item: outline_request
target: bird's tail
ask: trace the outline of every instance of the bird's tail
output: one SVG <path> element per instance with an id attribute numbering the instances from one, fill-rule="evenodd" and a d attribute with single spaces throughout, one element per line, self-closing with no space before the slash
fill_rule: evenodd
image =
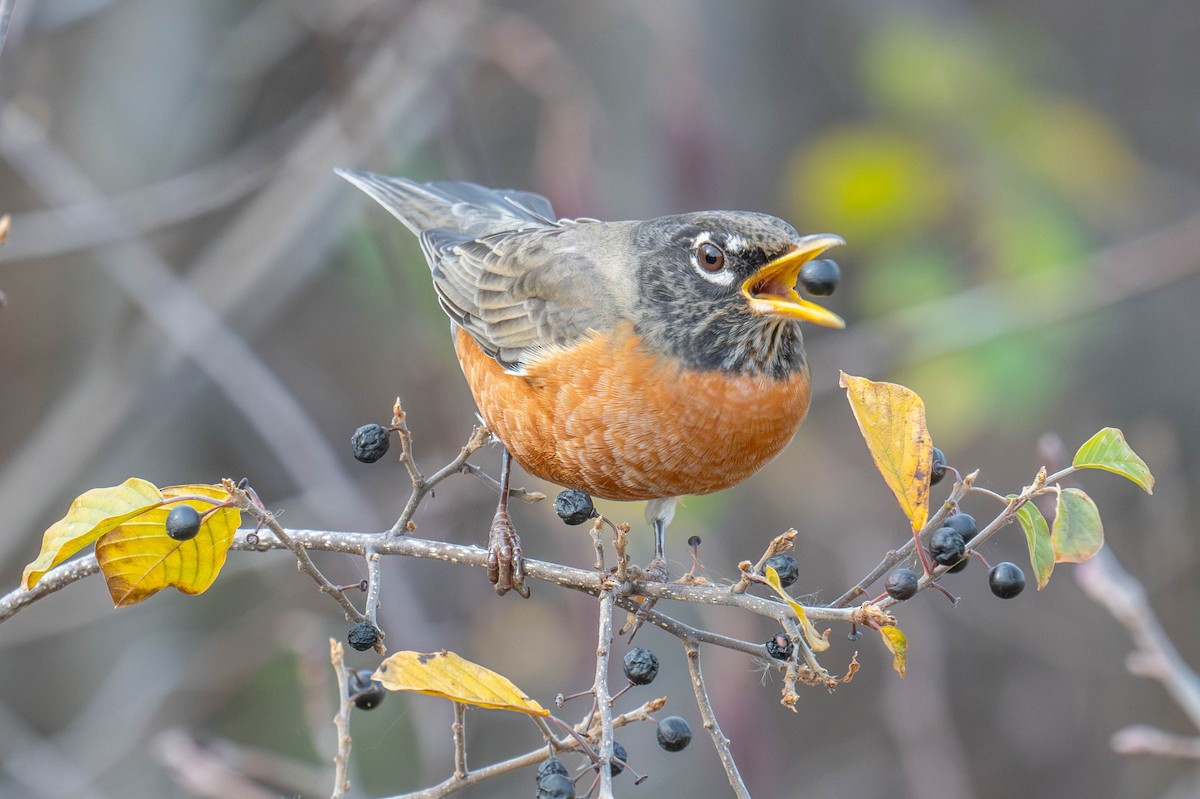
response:
<path id="1" fill-rule="evenodd" d="M 491 189 L 469 182 L 447 181 L 420 183 L 406 179 L 338 168 L 335 172 L 359 188 L 378 202 L 417 235 L 432 229 L 446 229 L 461 232 L 473 238 L 500 232 L 553 225 L 555 217 L 550 202 L 538 194 L 506 189 Z"/>

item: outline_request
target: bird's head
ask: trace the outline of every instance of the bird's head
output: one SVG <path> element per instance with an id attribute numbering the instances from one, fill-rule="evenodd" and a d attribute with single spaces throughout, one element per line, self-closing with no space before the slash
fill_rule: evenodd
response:
<path id="1" fill-rule="evenodd" d="M 659 218 L 638 224 L 633 236 L 634 260 L 638 263 L 639 303 L 638 328 L 651 346 L 685 359 L 691 366 L 739 372 L 762 372 L 778 378 L 805 366 L 800 322 L 835 328 L 845 327 L 843 319 L 827 309 L 800 296 L 795 288 L 802 266 L 831 247 L 845 243 L 839 236 L 829 234 L 801 235 L 783 220 L 762 213 L 714 211 Z"/>

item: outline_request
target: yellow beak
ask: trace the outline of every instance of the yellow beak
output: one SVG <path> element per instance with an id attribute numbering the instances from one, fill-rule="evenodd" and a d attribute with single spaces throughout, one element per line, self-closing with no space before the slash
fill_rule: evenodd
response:
<path id="1" fill-rule="evenodd" d="M 763 266 L 753 275 L 742 283 L 741 292 L 747 299 L 753 312 L 775 314 L 841 330 L 845 326 L 844 320 L 836 314 L 823 307 L 801 297 L 794 289 L 802 266 L 828 249 L 845 243 L 841 237 L 831 234 L 814 234 L 800 238 L 787 253 Z"/>

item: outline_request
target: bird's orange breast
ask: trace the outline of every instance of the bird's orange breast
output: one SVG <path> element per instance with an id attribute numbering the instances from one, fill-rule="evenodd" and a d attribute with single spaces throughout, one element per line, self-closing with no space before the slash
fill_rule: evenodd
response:
<path id="1" fill-rule="evenodd" d="M 690 369 L 646 349 L 629 324 L 609 333 L 595 333 L 569 349 L 550 350 L 527 364 L 525 375 L 508 374 L 461 329 L 456 331 L 455 349 L 483 419 L 522 467 L 538 477 L 606 499 L 639 500 L 708 493 L 732 486 L 753 474 L 787 445 L 808 411 L 810 387 L 807 370 L 782 379 Z"/>

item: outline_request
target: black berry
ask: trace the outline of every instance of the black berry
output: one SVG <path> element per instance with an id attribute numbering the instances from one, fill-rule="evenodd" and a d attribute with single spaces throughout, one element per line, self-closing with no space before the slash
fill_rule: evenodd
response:
<path id="1" fill-rule="evenodd" d="M 199 513 L 193 506 L 182 504 L 172 509 L 167 515 L 165 525 L 166 533 L 173 539 L 180 541 L 186 541 L 195 538 L 199 531 L 202 519 Z"/>
<path id="2" fill-rule="evenodd" d="M 616 776 L 622 772 L 626 766 L 622 765 L 627 762 L 627 753 L 625 748 L 618 742 L 614 740 L 613 745 L 613 758 L 610 762 L 610 769 L 612 776 Z M 617 763 L 618 759 L 621 763 Z"/>
<path id="3" fill-rule="evenodd" d="M 562 761 L 556 757 L 551 756 L 537 767 L 535 779 L 540 783 L 543 778 L 550 774 L 558 774 L 564 776 L 569 776 L 569 771 Z"/>
<path id="4" fill-rule="evenodd" d="M 929 540 L 929 551 L 936 563 L 948 566 L 956 564 L 964 557 L 964 544 L 963 537 L 957 531 L 950 527 L 941 527 L 933 533 Z"/>
<path id="5" fill-rule="evenodd" d="M 584 491 L 577 489 L 566 489 L 557 495 L 554 502 L 554 510 L 567 525 L 579 525 L 593 518 L 596 514 L 591 497 Z"/>
<path id="6" fill-rule="evenodd" d="M 692 734 L 690 726 L 686 720 L 677 716 L 673 716 L 661 720 L 657 727 L 657 740 L 660 747 L 669 752 L 677 752 L 687 747 L 691 740 Z"/>
<path id="7" fill-rule="evenodd" d="M 826 296 L 831 294 L 836 290 L 840 277 L 840 269 L 834 260 L 827 259 L 819 259 L 810 261 L 803 266 L 799 275 L 799 279 L 803 288 L 808 294 L 816 296 Z"/>
<path id="8" fill-rule="evenodd" d="M 538 791 L 536 799 L 576 799 L 575 786 L 567 774 L 550 773 L 538 780 Z"/>
<path id="9" fill-rule="evenodd" d="M 793 556 L 786 554 L 780 554 L 771 557 L 767 560 L 765 565 L 774 568 L 779 578 L 781 586 L 785 588 L 793 584 L 796 580 L 798 576 L 798 564 Z"/>
<path id="10" fill-rule="evenodd" d="M 950 527 L 962 535 L 965 543 L 971 541 L 978 532 L 977 523 L 973 516 L 967 513 L 960 512 L 946 518 L 944 526 Z"/>
<path id="11" fill-rule="evenodd" d="M 939 448 L 933 446 L 932 451 L 933 456 L 929 482 L 931 486 L 940 482 L 945 477 L 947 462 L 945 456 Z"/>
<path id="12" fill-rule="evenodd" d="M 387 452 L 390 444 L 389 431 L 380 425 L 371 423 L 361 426 L 353 434 L 351 440 L 353 454 L 356 460 L 365 463 L 374 463 L 383 457 Z"/>
<path id="13" fill-rule="evenodd" d="M 919 580 L 918 576 L 913 570 L 906 568 L 898 568 L 890 573 L 885 584 L 885 589 L 888 595 L 897 600 L 903 601 L 911 598 L 917 593 Z"/>
<path id="14" fill-rule="evenodd" d="M 351 628 L 348 634 L 347 640 L 350 646 L 358 651 L 365 651 L 374 647 L 379 639 L 378 630 L 368 622 L 360 622 Z"/>
<path id="15" fill-rule="evenodd" d="M 1012 562 L 1002 562 L 995 565 L 988 573 L 990 587 L 993 594 L 1001 599 L 1012 599 L 1021 593 L 1025 586 L 1025 578 L 1021 569 Z"/>
<path id="16" fill-rule="evenodd" d="M 365 669 L 351 673 L 350 685 L 352 698 L 356 707 L 361 710 L 371 710 L 378 706 L 386 696 L 387 692 L 384 686 L 378 681 L 371 679 L 373 671 Z"/>
<path id="17" fill-rule="evenodd" d="M 623 660 L 625 674 L 630 683 L 637 685 L 645 685 L 653 682 L 659 672 L 659 662 L 654 652 L 637 646 L 626 653 Z"/>
<path id="18" fill-rule="evenodd" d="M 789 638 L 784 633 L 777 633 L 773 638 L 767 641 L 765 645 L 768 653 L 772 658 L 783 660 L 788 660 L 792 654 L 793 646 Z"/>

